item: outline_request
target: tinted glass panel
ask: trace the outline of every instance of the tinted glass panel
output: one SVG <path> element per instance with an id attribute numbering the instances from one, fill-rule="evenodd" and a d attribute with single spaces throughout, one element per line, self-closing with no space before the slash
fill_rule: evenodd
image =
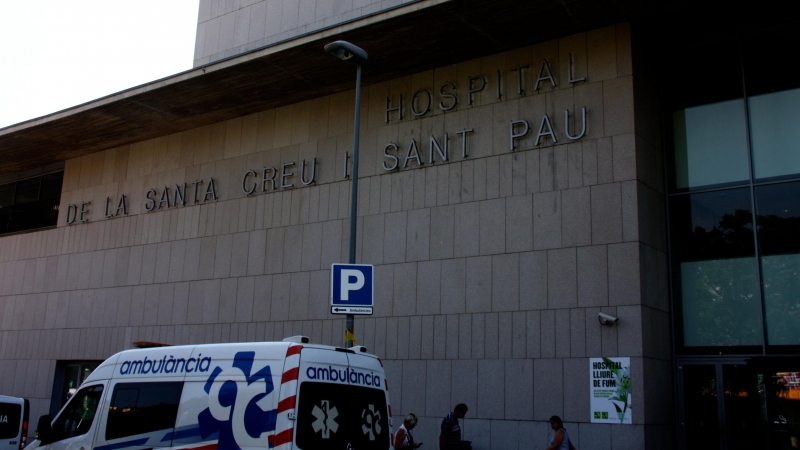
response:
<path id="1" fill-rule="evenodd" d="M 673 254 L 681 261 L 690 261 L 751 256 L 755 255 L 755 250 L 750 201 L 750 193 L 748 188 L 735 189 L 697 194 L 675 196 L 670 199 L 671 232 L 674 239 Z"/>
<path id="2" fill-rule="evenodd" d="M 40 177 L 24 180 L 17 182 L 15 199 L 14 203 L 17 205 L 29 203 L 38 200 L 41 181 Z"/>
<path id="3" fill-rule="evenodd" d="M 60 196 L 63 182 L 63 171 L 42 176 L 40 199 L 43 200 L 60 200 Z"/>
<path id="4" fill-rule="evenodd" d="M 103 386 L 91 386 L 80 390 L 75 394 L 56 420 L 53 426 L 53 431 L 52 442 L 57 441 L 87 433 L 91 427 L 95 417 L 97 409 L 103 390 Z"/>
<path id="5" fill-rule="evenodd" d="M 800 182 L 774 184 L 755 187 L 757 215 L 757 224 L 760 247 L 767 334 L 767 342 L 772 345 L 800 345 Z"/>
<path id="6" fill-rule="evenodd" d="M 11 183 L 13 184 L 0 185 L 0 208 L 13 205 L 14 195 L 16 183 Z"/>
<path id="7" fill-rule="evenodd" d="M 686 347 L 729 346 L 761 346 L 761 315 L 758 291 L 758 283 L 755 258 L 733 258 L 729 259 L 681 263 L 680 271 L 682 286 L 683 340 Z"/>
<path id="8" fill-rule="evenodd" d="M 745 110 L 743 95 L 740 54 L 734 43 L 721 42 L 706 46 L 676 49 L 674 54 L 664 56 L 673 63 L 665 67 L 665 75 L 674 89 L 664 95 L 671 115 L 667 121 L 667 135 L 672 138 L 671 152 L 668 162 L 670 189 L 697 188 L 703 186 L 737 183 L 749 180 L 749 168 L 747 148 Z M 715 73 L 713 82 L 701 83 L 692 81 L 692 73 Z"/>
<path id="9" fill-rule="evenodd" d="M 755 178 L 760 179 L 800 174 L 800 89 L 789 90 L 750 97 L 748 99 L 751 139 Z"/>
<path id="10" fill-rule="evenodd" d="M 793 183 L 780 183 L 755 187 L 755 194 L 757 213 L 757 220 L 760 250 L 762 255 L 789 254 L 800 253 L 800 200 L 800 182 Z"/>
<path id="11" fill-rule="evenodd" d="M 744 103 L 741 99 L 732 100 L 683 109 L 675 112 L 673 116 L 675 163 L 675 187 L 679 189 L 736 182 L 745 182 L 749 180 L 749 170 Z"/>
<path id="12" fill-rule="evenodd" d="M 105 435 L 106 440 L 110 440 L 157 431 L 161 431 L 174 428 L 184 382 L 163 382 L 161 383 L 122 383 L 116 385 L 110 406 Z M 165 441 L 165 446 L 171 445 L 171 441 Z"/>
<path id="13" fill-rule="evenodd" d="M 767 343 L 771 345 L 800 345 L 800 254 L 793 254 L 789 255 L 761 256 L 767 337 Z"/>
<path id="14" fill-rule="evenodd" d="M 748 35 L 743 49 L 745 76 L 745 81 L 748 95 L 758 95 L 800 87 L 800 77 L 787 75 L 786 71 L 790 70 L 793 62 L 793 57 L 800 46 L 800 36 L 798 22 L 780 24 L 770 20 L 770 27 Z"/>
<path id="15" fill-rule="evenodd" d="M 763 400 L 757 375 L 745 365 L 724 364 L 722 368 L 723 374 L 723 387 L 725 418 L 725 432 L 727 436 L 727 450 L 747 450 L 759 448 L 764 448 L 761 428 L 762 415 L 761 401 Z"/>
<path id="16" fill-rule="evenodd" d="M 0 403 L 0 439 L 11 439 L 17 437 L 20 431 L 20 421 L 22 413 L 22 405 L 7 403 Z"/>
<path id="17" fill-rule="evenodd" d="M 682 365 L 683 381 L 685 440 L 687 449 L 707 450 L 720 448 L 719 431 L 718 397 L 717 390 L 716 369 L 714 365 Z"/>
<path id="18" fill-rule="evenodd" d="M 349 448 L 369 450 L 388 450 L 390 443 L 387 407 L 384 390 L 329 383 L 303 382 L 300 388 L 297 423 L 296 440 L 297 448 L 306 450 Z"/>
<path id="19" fill-rule="evenodd" d="M 56 225 L 64 172 L 57 172 L 8 184 L 0 185 L 0 234 L 34 229 Z"/>
<path id="20" fill-rule="evenodd" d="M 675 292 L 680 294 L 680 303 L 683 345 L 687 347 L 737 347 L 760 346 L 762 339 L 761 310 L 749 189 L 742 188 L 698 194 L 674 196 L 670 201 L 671 227 L 673 260 L 676 266 L 673 272 L 677 285 Z"/>

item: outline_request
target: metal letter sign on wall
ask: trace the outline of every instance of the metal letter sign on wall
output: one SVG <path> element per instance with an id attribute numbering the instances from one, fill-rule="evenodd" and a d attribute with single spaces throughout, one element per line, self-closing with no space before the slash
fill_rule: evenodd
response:
<path id="1" fill-rule="evenodd" d="M 373 310 L 374 288 L 374 269 L 372 265 L 356 264 L 332 264 L 331 279 L 331 313 L 336 314 L 348 314 L 371 315 Z"/>

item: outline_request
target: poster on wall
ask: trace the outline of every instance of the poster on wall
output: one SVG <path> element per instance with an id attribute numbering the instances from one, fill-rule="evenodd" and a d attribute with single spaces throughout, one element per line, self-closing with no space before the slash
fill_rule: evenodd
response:
<path id="1" fill-rule="evenodd" d="M 630 357 L 616 357 L 604 358 L 590 358 L 590 414 L 592 423 L 632 424 L 631 395 Z"/>

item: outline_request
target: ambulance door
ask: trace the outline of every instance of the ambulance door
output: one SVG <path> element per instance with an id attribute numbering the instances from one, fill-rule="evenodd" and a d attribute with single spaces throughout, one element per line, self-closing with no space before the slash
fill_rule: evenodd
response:
<path id="1" fill-rule="evenodd" d="M 336 449 L 385 450 L 389 448 L 389 428 L 385 392 L 382 386 L 382 375 L 362 367 L 350 367 L 348 357 L 353 351 L 343 349 L 331 350 L 304 347 L 301 353 L 295 431 L 295 448 L 303 450 L 326 448 Z"/>
<path id="2" fill-rule="evenodd" d="M 21 438 L 21 433 L 23 422 L 23 399 L 4 397 L 0 396 L 0 450 L 18 450 Z"/>
<path id="3" fill-rule="evenodd" d="M 389 404 L 388 385 L 385 379 L 385 373 L 381 362 L 376 357 L 364 355 L 357 353 L 348 355 L 350 371 L 349 379 L 353 392 L 358 392 L 352 406 L 355 410 L 353 413 L 361 418 L 361 433 L 357 444 L 359 449 L 377 450 L 388 449 L 391 444 L 391 413 Z"/>
<path id="4" fill-rule="evenodd" d="M 45 447 L 49 450 L 89 450 L 94 447 L 93 443 L 99 420 L 100 406 L 106 391 L 106 381 L 97 381 L 82 387 L 74 394 L 52 423 L 50 433 L 47 439 L 40 447 Z"/>
<path id="5" fill-rule="evenodd" d="M 103 414 L 99 414 L 100 426 L 97 433 L 95 447 L 108 450 L 123 450 L 151 449 L 171 446 L 176 418 L 184 383 L 182 379 L 167 379 L 157 380 L 135 380 L 115 379 L 108 387 L 108 393 L 104 402 Z"/>

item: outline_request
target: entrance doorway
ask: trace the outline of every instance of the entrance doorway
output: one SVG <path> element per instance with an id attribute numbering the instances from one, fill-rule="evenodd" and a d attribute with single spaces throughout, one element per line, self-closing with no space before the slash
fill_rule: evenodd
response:
<path id="1" fill-rule="evenodd" d="M 697 449 L 710 449 L 731 450 L 761 448 L 775 450 L 800 449 L 800 362 L 795 358 L 788 360 L 781 358 L 751 358 L 747 359 L 692 360 L 678 361 L 678 381 L 681 394 L 679 398 L 679 430 L 682 447 L 688 450 Z"/>
<path id="2" fill-rule="evenodd" d="M 58 412 L 77 390 L 77 389 L 83 382 L 98 366 L 103 361 L 57 361 L 50 407 L 50 415 L 55 416 Z"/>

